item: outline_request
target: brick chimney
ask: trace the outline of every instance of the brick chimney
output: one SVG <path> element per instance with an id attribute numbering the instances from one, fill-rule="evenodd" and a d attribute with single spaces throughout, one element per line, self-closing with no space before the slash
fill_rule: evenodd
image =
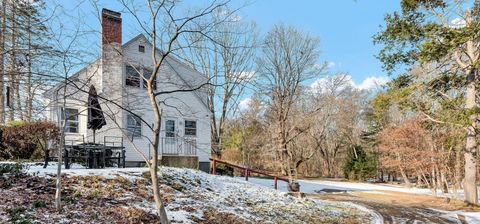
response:
<path id="1" fill-rule="evenodd" d="M 116 104 L 107 102 L 104 103 L 108 106 L 101 106 L 104 108 L 111 108 L 109 112 L 117 122 L 120 126 L 122 123 L 122 111 L 117 105 L 122 104 L 123 92 L 123 68 L 124 66 L 123 61 L 122 38 L 122 21 L 120 13 L 106 9 L 102 9 L 101 28 L 101 49 L 102 53 L 101 60 L 101 75 L 100 79 L 101 87 L 97 88 L 106 98 L 117 101 Z M 112 117 L 107 119 L 107 126 L 101 129 L 107 130 L 111 129 L 116 130 L 115 122 L 109 121 Z M 114 133 L 114 131 L 110 131 L 108 135 L 115 136 L 121 136 L 121 133 Z M 99 133 L 100 140 L 102 135 Z"/>
<path id="2" fill-rule="evenodd" d="M 102 46 L 105 46 L 106 44 L 115 43 L 121 44 L 122 42 L 122 24 L 121 13 L 109 10 L 104 8 L 103 10 L 102 8 L 102 17 L 101 21 L 102 31 Z"/>

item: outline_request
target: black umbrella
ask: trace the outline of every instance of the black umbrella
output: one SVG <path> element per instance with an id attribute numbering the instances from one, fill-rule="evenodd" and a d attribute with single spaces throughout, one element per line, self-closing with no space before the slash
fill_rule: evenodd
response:
<path id="1" fill-rule="evenodd" d="M 98 96 L 95 88 L 92 84 L 89 91 L 88 102 L 88 119 L 87 128 L 93 130 L 93 141 L 95 144 L 95 132 L 103 127 L 106 123 L 105 117 L 104 117 L 102 109 L 98 100 Z"/>

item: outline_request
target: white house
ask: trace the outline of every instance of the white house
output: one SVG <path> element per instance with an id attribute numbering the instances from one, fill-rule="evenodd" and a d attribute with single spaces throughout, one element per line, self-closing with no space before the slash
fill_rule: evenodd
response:
<path id="1" fill-rule="evenodd" d="M 93 141 L 93 132 L 87 128 L 87 107 L 88 91 L 91 85 L 94 85 L 100 98 L 100 102 L 108 124 L 96 132 L 96 142 L 101 143 L 105 138 L 116 137 L 122 137 L 126 152 L 126 163 L 130 166 L 137 166 L 145 164 L 142 154 L 151 160 L 151 145 L 152 131 L 148 126 L 152 126 L 154 122 L 154 114 L 144 84 L 144 77 L 149 77 L 152 70 L 152 45 L 145 36 L 139 35 L 122 45 L 121 26 L 122 28 L 121 13 L 103 9 L 101 26 L 102 30 L 102 56 L 97 60 L 70 77 L 66 87 L 64 81 L 44 94 L 47 109 L 46 116 L 49 120 L 58 121 L 57 114 L 63 107 L 64 92 L 66 96 L 65 114 L 67 114 L 66 132 L 66 139 L 82 138 L 89 142 Z M 210 127 L 210 113 L 207 107 L 207 96 L 204 88 L 198 90 L 157 95 L 156 99 L 160 103 L 162 111 L 161 138 L 159 151 L 162 155 L 163 164 L 175 166 L 193 166 L 205 171 L 209 171 L 209 157 L 211 148 Z M 165 61 L 159 71 L 156 82 L 157 91 L 186 90 L 202 86 L 206 81 L 204 76 L 174 57 L 170 55 Z M 158 56 L 162 53 L 157 49 Z"/>

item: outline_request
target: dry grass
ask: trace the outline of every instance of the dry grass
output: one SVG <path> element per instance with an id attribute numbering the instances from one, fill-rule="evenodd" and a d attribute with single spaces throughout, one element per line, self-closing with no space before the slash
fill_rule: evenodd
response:
<path id="1" fill-rule="evenodd" d="M 449 203 L 445 198 L 441 197 L 427 196 L 429 195 L 412 194 L 390 191 L 376 191 L 382 194 L 375 193 L 361 192 L 354 192 L 350 194 L 361 198 L 379 201 L 386 203 L 393 204 L 398 204 L 408 206 L 412 206 L 426 208 L 431 208 L 444 210 L 451 211 L 455 210 L 476 211 L 480 211 L 480 207 L 473 207 L 468 205 L 462 201 L 454 199 L 450 199 Z"/>

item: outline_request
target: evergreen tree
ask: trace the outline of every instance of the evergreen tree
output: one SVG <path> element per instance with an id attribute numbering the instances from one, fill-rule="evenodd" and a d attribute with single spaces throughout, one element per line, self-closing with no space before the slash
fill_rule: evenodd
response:
<path id="1" fill-rule="evenodd" d="M 375 36 L 375 42 L 384 45 L 378 56 L 387 71 L 392 72 L 396 69 L 404 67 L 411 69 L 421 66 L 435 66 L 437 71 L 443 71 L 451 77 L 464 79 L 462 90 L 466 93 L 463 104 L 465 109 L 463 113 L 468 115 L 470 123 L 465 125 L 466 133 L 466 145 L 464 153 L 465 163 L 465 199 L 467 203 L 478 204 L 476 185 L 476 149 L 477 145 L 476 134 L 478 111 L 477 98 L 476 100 L 478 72 L 480 65 L 480 46 L 479 42 L 480 26 L 480 0 L 475 0 L 473 4 L 469 1 L 421 0 L 401 0 L 401 11 L 385 16 L 386 27 Z M 444 123 L 446 122 L 427 116 L 432 122 Z M 460 18 L 454 17 L 459 15 Z"/>

